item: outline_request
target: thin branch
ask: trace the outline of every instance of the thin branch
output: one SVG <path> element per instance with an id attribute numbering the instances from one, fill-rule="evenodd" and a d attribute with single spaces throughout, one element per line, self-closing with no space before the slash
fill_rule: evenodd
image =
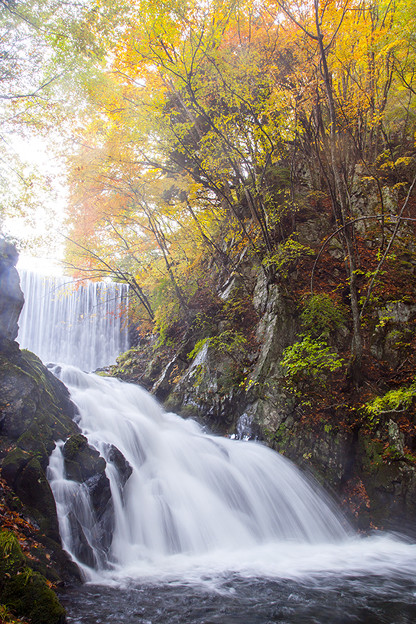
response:
<path id="1" fill-rule="evenodd" d="M 292 21 L 309 37 L 314 40 L 317 41 L 319 40 L 318 36 L 315 35 L 310 32 L 298 21 L 290 10 L 286 7 L 285 3 L 280 0 L 278 0 L 278 3 L 280 7 L 283 11 L 289 18 Z"/>
<path id="2" fill-rule="evenodd" d="M 415 176 L 407 194 L 406 199 L 397 218 L 397 222 L 388 244 L 382 257 L 379 262 L 370 282 L 367 292 L 366 298 L 362 306 L 360 317 L 362 317 L 365 307 L 369 300 L 372 290 L 374 286 L 375 280 L 384 262 L 397 235 L 401 222 L 407 219 L 402 217 L 403 213 L 406 208 L 413 190 L 416 184 L 416 176 Z"/>
<path id="3" fill-rule="evenodd" d="M 35 97 L 39 92 L 45 88 L 54 81 L 63 75 L 64 72 L 61 72 L 47 81 L 43 84 L 39 86 L 36 90 L 31 93 L 23 94 L 4 95 L 0 95 L 0 99 L 7 100 L 22 99 Z"/>

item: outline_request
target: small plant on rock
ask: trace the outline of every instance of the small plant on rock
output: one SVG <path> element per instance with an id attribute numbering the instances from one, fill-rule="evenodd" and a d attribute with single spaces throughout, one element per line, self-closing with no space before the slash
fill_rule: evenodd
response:
<path id="1" fill-rule="evenodd" d="M 302 399 L 304 394 L 306 394 L 327 390 L 329 378 L 331 373 L 343 367 L 344 361 L 324 340 L 312 338 L 309 334 L 305 334 L 300 337 L 301 339 L 288 347 L 284 350 L 282 359 L 280 363 L 283 368 L 285 381 L 289 390 L 298 397 Z"/>
<path id="2" fill-rule="evenodd" d="M 345 317 L 343 309 L 333 301 L 329 295 L 325 294 L 319 294 L 310 296 L 307 301 L 301 314 L 301 320 L 303 328 L 314 338 L 320 337 L 325 340 L 345 323 Z"/>

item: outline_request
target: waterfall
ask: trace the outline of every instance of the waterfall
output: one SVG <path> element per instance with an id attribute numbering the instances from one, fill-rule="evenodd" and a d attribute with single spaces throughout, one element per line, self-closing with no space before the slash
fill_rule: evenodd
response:
<path id="1" fill-rule="evenodd" d="M 90 371 L 114 363 L 119 354 L 128 349 L 127 309 L 128 285 L 109 282 L 89 282 L 77 284 L 69 278 L 60 276 L 48 277 L 31 271 L 20 270 L 21 287 L 25 298 L 25 303 L 20 318 L 18 340 L 21 347 L 31 350 L 45 362 L 60 362 L 70 364 L 75 364 L 84 370 Z"/>
<path id="2" fill-rule="evenodd" d="M 309 482 L 291 462 L 272 450 L 256 442 L 244 442 L 205 434 L 195 421 L 164 412 L 156 401 L 146 391 L 135 385 L 82 372 L 74 367 L 55 367 L 54 372 L 66 384 L 79 411 L 79 427 L 90 443 L 107 461 L 106 473 L 111 487 L 113 519 L 101 527 L 94 510 L 89 481 L 82 483 L 67 479 L 61 443 L 51 455 L 48 476 L 57 505 L 62 540 L 65 548 L 90 579 L 93 567 L 102 573 L 105 569 L 136 570 L 146 562 L 165 561 L 182 556 L 200 558 L 214 552 L 232 553 L 240 549 L 258 548 L 272 542 L 293 545 L 297 543 L 307 544 L 338 543 L 346 538 L 349 532 L 340 516 L 318 486 Z M 122 479 L 119 462 L 114 461 L 114 448 L 130 470 Z M 103 546 L 101 535 L 112 533 L 108 548 Z M 90 554 L 85 556 L 86 547 Z"/>

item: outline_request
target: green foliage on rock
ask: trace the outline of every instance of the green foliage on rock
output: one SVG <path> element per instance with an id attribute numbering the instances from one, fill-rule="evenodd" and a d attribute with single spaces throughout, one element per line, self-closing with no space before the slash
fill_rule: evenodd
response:
<path id="1" fill-rule="evenodd" d="M 294 270 L 301 259 L 302 260 L 308 256 L 312 256 L 316 253 L 311 248 L 297 241 L 294 235 L 291 235 L 286 241 L 279 246 L 277 252 L 266 257 L 263 261 L 263 266 L 272 268 L 283 279 L 287 279 L 290 272 Z"/>
<path id="2" fill-rule="evenodd" d="M 231 329 L 228 329 L 215 336 L 204 338 L 198 341 L 193 349 L 188 355 L 189 358 L 195 358 L 207 344 L 210 347 L 214 353 L 230 356 L 234 361 L 238 361 L 247 345 L 247 339 L 242 333 Z"/>
<path id="3" fill-rule="evenodd" d="M 345 322 L 345 316 L 344 312 L 340 306 L 336 305 L 328 294 L 318 294 L 310 297 L 307 301 L 301 314 L 301 320 L 303 328 L 314 338 L 320 337 L 327 340 L 331 334 L 341 327 Z"/>
<path id="4" fill-rule="evenodd" d="M 330 374 L 339 369 L 344 365 L 344 360 L 323 340 L 313 338 L 309 335 L 303 335 L 300 340 L 291 345 L 284 350 L 282 359 L 280 363 L 284 371 L 284 376 L 286 384 L 290 391 L 301 398 L 304 392 L 323 390 L 327 387 Z"/>
<path id="5" fill-rule="evenodd" d="M 416 380 L 410 386 L 402 387 L 395 389 L 389 391 L 383 395 L 375 398 L 364 405 L 364 410 L 369 419 L 373 423 L 378 422 L 381 417 L 390 414 L 396 414 L 404 412 L 410 408 L 414 402 L 416 397 Z"/>
<path id="6" fill-rule="evenodd" d="M 46 579 L 40 574 L 32 570 L 25 557 L 15 536 L 10 531 L 4 530 L 0 532 L 0 603 L 16 615 L 29 618 L 32 624 L 62 624 L 65 620 L 65 611 L 52 589 L 48 585 Z"/>

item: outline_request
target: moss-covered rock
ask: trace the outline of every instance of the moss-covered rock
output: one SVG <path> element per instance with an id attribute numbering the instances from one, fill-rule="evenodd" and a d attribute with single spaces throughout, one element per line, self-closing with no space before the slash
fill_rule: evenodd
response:
<path id="1" fill-rule="evenodd" d="M 3 529 L 0 533 L 0 603 L 5 604 L 15 615 L 29 618 L 32 624 L 62 624 L 65 620 L 65 611 L 55 594 L 48 584 L 46 578 L 29 566 L 26 558 L 23 554 L 16 537 L 9 531 Z"/>
<path id="2" fill-rule="evenodd" d="M 77 427 L 72 419 L 75 413 L 75 407 L 71 402 L 66 388 L 42 363 L 34 354 L 19 349 L 0 353 L 0 463 L 3 476 L 45 534 L 59 544 L 59 533 L 54 500 L 45 473 L 49 458 L 57 440 L 62 439 L 77 431 Z"/>
<path id="3" fill-rule="evenodd" d="M 69 561 L 61 546 L 55 502 L 46 475 L 46 470 L 50 455 L 57 441 L 77 432 L 78 428 L 74 421 L 75 407 L 70 400 L 69 394 L 66 388 L 42 363 L 35 355 L 27 351 L 21 351 L 16 343 L 2 341 L 0 353 L 0 464 L 1 474 L 13 494 L 8 503 L 18 513 L 25 515 L 39 531 L 37 538 L 40 550 L 44 550 L 37 559 L 49 563 L 33 567 L 46 573 L 51 580 L 58 581 L 62 579 L 75 579 L 79 577 L 76 566 Z"/>
<path id="4" fill-rule="evenodd" d="M 65 438 L 78 430 L 72 419 L 75 413 L 75 408 L 70 399 L 67 389 L 42 363 L 35 355 L 27 351 L 18 350 L 14 353 L 0 353 L 0 436 L 13 442 L 20 448 L 37 455 L 43 469 L 47 466 L 49 456 L 55 445 L 56 440 Z M 0 448 L 0 461 L 2 456 Z"/>
<path id="5" fill-rule="evenodd" d="M 358 437 L 357 460 L 357 471 L 360 475 L 368 496 L 369 514 L 374 525 L 414 532 L 413 519 L 416 515 L 416 466 L 406 458 L 399 444 L 395 445 L 396 438 L 391 426 L 383 429 L 381 424 L 375 434 L 370 435 L 363 430 Z"/>
<path id="6" fill-rule="evenodd" d="M 98 451 L 89 445 L 86 437 L 81 434 L 76 434 L 67 439 L 63 448 L 63 453 L 65 460 L 65 467 L 67 478 L 79 482 L 84 482 L 95 475 L 100 475 L 104 473 L 106 465 L 105 461 L 100 455 Z"/>
<path id="7" fill-rule="evenodd" d="M 45 474 L 38 459 L 33 455 L 15 447 L 6 457 L 2 466 L 2 474 L 8 483 L 12 485 L 14 491 L 21 500 L 23 500 L 28 511 L 43 532 L 59 544 L 59 531 L 54 498 Z"/>

